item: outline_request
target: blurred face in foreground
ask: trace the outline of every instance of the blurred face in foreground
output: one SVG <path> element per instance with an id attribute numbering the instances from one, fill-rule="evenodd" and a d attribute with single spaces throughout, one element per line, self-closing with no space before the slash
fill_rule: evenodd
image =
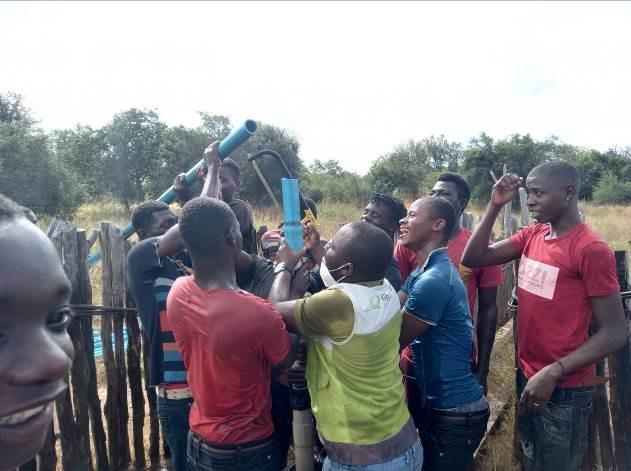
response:
<path id="1" fill-rule="evenodd" d="M 66 329 L 71 319 L 71 314 L 68 305 L 70 297 L 70 286 L 53 245 L 41 230 L 25 218 L 0 225 L 0 470 L 13 469 L 31 459 L 41 448 L 50 429 L 53 413 L 54 401 L 67 387 L 65 379 L 71 365 L 74 354 L 72 344 Z"/>

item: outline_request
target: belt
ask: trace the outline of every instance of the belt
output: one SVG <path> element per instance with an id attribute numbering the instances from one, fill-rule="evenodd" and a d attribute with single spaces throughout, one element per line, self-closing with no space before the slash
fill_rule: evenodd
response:
<path id="1" fill-rule="evenodd" d="M 431 410 L 431 417 L 439 419 L 440 421 L 455 422 L 467 422 L 478 419 L 482 419 L 490 414 L 489 408 L 478 411 L 468 412 L 457 412 L 439 411 L 435 409 Z"/>
<path id="2" fill-rule="evenodd" d="M 237 455 L 243 452 L 255 452 L 263 449 L 273 444 L 275 439 L 274 435 L 264 439 L 239 445 L 220 445 L 209 442 L 199 435 L 191 431 L 190 436 L 190 447 L 194 449 L 197 448 L 211 454 L 219 454 L 225 456 L 232 456 Z"/>
<path id="3" fill-rule="evenodd" d="M 156 386 L 156 394 L 162 398 L 176 400 L 192 398 L 193 396 L 190 387 L 178 389 L 167 389 L 162 386 Z"/>

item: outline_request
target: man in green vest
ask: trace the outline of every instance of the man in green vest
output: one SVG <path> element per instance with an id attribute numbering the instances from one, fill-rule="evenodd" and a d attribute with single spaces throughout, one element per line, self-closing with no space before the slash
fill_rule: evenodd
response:
<path id="1" fill-rule="evenodd" d="M 384 276 L 392 258 L 393 242 L 383 230 L 362 221 L 343 226 L 327 245 L 319 271 L 327 289 L 308 298 L 276 304 L 288 330 L 309 338 L 306 375 L 319 436 L 327 452 L 324 470 L 420 470 L 422 465 L 422 450 L 415 428 L 405 404 L 401 372 L 399 368 L 399 337 L 401 325 L 400 305 L 396 293 Z M 269 300 L 286 299 L 297 256 L 283 243 L 277 255 L 277 271 L 284 270 L 274 279 Z"/>

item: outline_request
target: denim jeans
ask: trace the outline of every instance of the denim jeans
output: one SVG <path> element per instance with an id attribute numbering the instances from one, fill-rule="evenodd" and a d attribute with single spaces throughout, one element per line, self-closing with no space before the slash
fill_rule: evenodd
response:
<path id="1" fill-rule="evenodd" d="M 555 388 L 545 410 L 539 412 L 521 411 L 519 407 L 519 399 L 528 380 L 519 371 L 517 385 L 517 416 L 519 440 L 522 448 L 525 471 L 561 470 L 566 471 L 579 471 L 588 446 L 588 421 L 591 409 L 593 391 L 591 387 L 567 388 Z"/>
<path id="2" fill-rule="evenodd" d="M 324 462 L 323 471 L 420 471 L 423 464 L 423 451 L 420 443 L 417 439 L 412 446 L 401 455 L 390 460 L 382 463 L 366 465 L 347 465 L 336 462 L 327 457 Z"/>
<path id="3" fill-rule="evenodd" d="M 172 469 L 176 471 L 184 471 L 188 470 L 186 456 L 187 439 L 189 428 L 189 414 L 190 408 L 193 402 L 193 398 L 181 399 L 168 399 L 158 396 L 157 399 L 157 410 L 162 429 L 163 436 L 171 451 Z"/>
<path id="4" fill-rule="evenodd" d="M 473 455 L 486 432 L 487 423 L 489 418 L 489 408 L 474 412 L 457 412 L 449 413 L 441 412 L 431 409 L 425 412 L 423 423 L 420 430 L 421 441 L 423 445 L 424 455 L 423 471 L 467 471 L 473 469 Z"/>
<path id="5" fill-rule="evenodd" d="M 279 446 L 275 436 L 265 439 L 239 445 L 217 445 L 209 443 L 194 432 L 190 432 L 188 442 L 188 459 L 189 469 L 193 471 L 277 471 L 281 471 Z M 211 446 L 213 450 L 207 449 L 204 445 Z M 247 449 L 252 447 L 257 447 L 252 451 Z M 266 443 L 261 448 L 260 443 Z"/>

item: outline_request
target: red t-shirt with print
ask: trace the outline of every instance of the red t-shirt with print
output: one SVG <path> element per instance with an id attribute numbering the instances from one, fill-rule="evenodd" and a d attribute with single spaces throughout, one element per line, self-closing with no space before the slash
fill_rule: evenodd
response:
<path id="1" fill-rule="evenodd" d="M 188 373 L 188 380 L 194 399 L 189 420 L 191 430 L 209 441 L 217 444 L 236 445 L 266 438 L 274 433 L 271 411 L 271 395 L 270 388 L 271 366 L 280 363 L 286 356 L 290 348 L 290 338 L 280 315 L 270 303 L 250 293 L 225 289 L 203 291 L 190 276 L 177 278 L 171 289 L 167 301 L 167 314 Z"/>
<path id="2" fill-rule="evenodd" d="M 546 366 L 576 350 L 587 340 L 589 326 L 593 315 L 590 297 L 611 295 L 619 292 L 620 288 L 617 280 L 614 255 L 601 238 L 584 223 L 580 224 L 559 238 L 547 239 L 550 231 L 548 224 L 539 224 L 525 228 L 509 239 L 521 256 L 518 279 L 519 312 L 518 317 L 518 355 L 520 368 L 528 379 Z M 566 376 L 562 381 L 562 387 L 580 387 L 585 379 L 594 375 L 595 365 L 589 365 Z"/>

